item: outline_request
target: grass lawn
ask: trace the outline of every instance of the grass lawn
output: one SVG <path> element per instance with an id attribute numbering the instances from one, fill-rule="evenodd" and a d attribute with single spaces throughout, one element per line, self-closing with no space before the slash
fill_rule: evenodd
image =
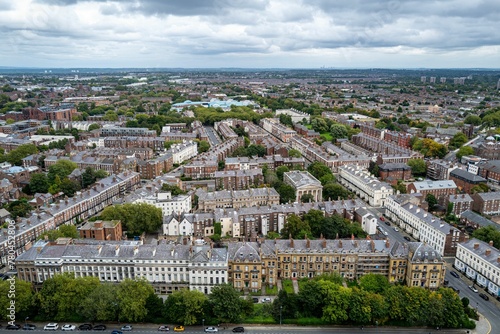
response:
<path id="1" fill-rule="evenodd" d="M 268 286 L 266 286 L 266 294 L 268 295 L 272 295 L 274 296 L 278 294 L 278 290 L 277 285 L 275 285 L 271 288 L 268 284 Z"/>
<path id="2" fill-rule="evenodd" d="M 305 280 L 301 279 L 299 280 L 298 281 L 299 291 L 301 291 L 304 285 L 309 279 Z"/>
<path id="3" fill-rule="evenodd" d="M 282 280 L 282 286 L 284 291 L 290 294 L 294 293 L 293 285 L 291 280 L 287 279 L 288 280 Z"/>
<path id="4" fill-rule="evenodd" d="M 306 128 L 310 129 L 311 131 L 312 129 L 313 128 L 311 124 L 307 124 L 309 125 L 306 125 Z"/>
<path id="5" fill-rule="evenodd" d="M 324 138 L 326 141 L 330 141 L 330 143 L 333 139 L 333 135 L 332 137 L 331 133 L 327 132 L 323 133 L 322 132 L 320 136 Z"/>
<path id="6" fill-rule="evenodd" d="M 260 304 L 254 304 L 254 310 L 253 314 L 249 317 L 244 319 L 243 323 L 252 324 L 275 324 L 276 322 L 272 317 L 270 314 L 271 304 L 262 304 L 258 303 Z"/>
<path id="7" fill-rule="evenodd" d="M 256 291 L 258 292 L 250 292 L 248 293 L 252 296 L 261 296 L 262 294 L 261 290 Z"/>

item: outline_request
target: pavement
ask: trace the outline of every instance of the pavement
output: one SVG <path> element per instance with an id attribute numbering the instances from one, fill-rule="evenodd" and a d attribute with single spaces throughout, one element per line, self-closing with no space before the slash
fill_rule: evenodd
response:
<path id="1" fill-rule="evenodd" d="M 479 321 L 476 321 L 476 328 L 469 333 L 474 334 L 489 334 L 493 331 L 489 322 L 483 315 L 479 314 Z"/>

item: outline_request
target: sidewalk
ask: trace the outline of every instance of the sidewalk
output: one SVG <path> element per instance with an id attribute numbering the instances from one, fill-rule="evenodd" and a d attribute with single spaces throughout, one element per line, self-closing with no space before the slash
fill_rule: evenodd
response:
<path id="1" fill-rule="evenodd" d="M 480 314 L 479 315 L 479 321 L 476 321 L 476 328 L 469 333 L 474 334 L 487 334 L 491 333 L 492 328 L 489 322 L 485 317 Z"/>

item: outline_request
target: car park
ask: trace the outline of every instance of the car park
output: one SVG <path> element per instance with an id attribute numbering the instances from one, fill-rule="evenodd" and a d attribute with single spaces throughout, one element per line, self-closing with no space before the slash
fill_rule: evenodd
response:
<path id="1" fill-rule="evenodd" d="M 123 331 L 130 331 L 132 330 L 132 326 L 128 324 L 121 327 L 122 332 Z"/>
<path id="2" fill-rule="evenodd" d="M 59 327 L 58 323 L 50 323 L 44 326 L 44 330 L 52 330 L 54 331 L 59 329 Z"/>
<path id="3" fill-rule="evenodd" d="M 101 324 L 97 325 L 96 324 L 93 328 L 93 330 L 99 331 L 103 331 L 106 330 L 107 327 L 105 325 Z"/>
<path id="4" fill-rule="evenodd" d="M 79 326 L 78 325 L 78 329 L 83 331 L 88 330 L 92 330 L 92 325 L 90 324 L 83 324 Z"/>
<path id="5" fill-rule="evenodd" d="M 180 325 L 179 326 L 175 326 L 174 329 L 175 332 L 182 332 L 186 329 L 183 328 L 185 327 Z"/>
<path id="6" fill-rule="evenodd" d="M 67 324 L 66 324 L 61 327 L 62 332 L 63 331 L 73 331 L 77 328 L 76 327 L 75 325 Z"/>
<path id="7" fill-rule="evenodd" d="M 478 291 L 476 287 L 475 289 L 475 287 L 471 285 L 471 286 L 468 287 L 474 292 L 477 293 Z"/>
<path id="8" fill-rule="evenodd" d="M 214 333 L 218 332 L 218 329 L 215 327 L 206 327 L 204 330 L 205 333 Z"/>
<path id="9" fill-rule="evenodd" d="M 489 298 L 486 294 L 482 293 L 479 293 L 479 297 L 487 301 L 489 300 Z"/>
<path id="10" fill-rule="evenodd" d="M 232 332 L 244 332 L 244 327 L 238 326 L 240 327 L 236 327 L 232 329 Z"/>
<path id="11" fill-rule="evenodd" d="M 450 274 L 456 278 L 459 278 L 460 277 L 458 273 L 454 271 L 450 271 Z"/>
<path id="12" fill-rule="evenodd" d="M 35 330 L 36 328 L 36 326 L 32 324 L 26 324 L 23 326 L 23 330 Z"/>
<path id="13" fill-rule="evenodd" d="M 20 325 L 16 324 L 10 324 L 6 326 L 6 329 L 9 330 L 18 330 L 22 327 Z"/>
<path id="14" fill-rule="evenodd" d="M 169 331 L 169 326 L 165 325 L 161 325 L 163 326 L 159 326 L 158 331 Z"/>

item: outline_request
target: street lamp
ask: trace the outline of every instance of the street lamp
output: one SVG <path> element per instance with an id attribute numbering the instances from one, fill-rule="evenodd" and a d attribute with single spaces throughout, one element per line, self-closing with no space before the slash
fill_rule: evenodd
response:
<path id="1" fill-rule="evenodd" d="M 25 320 L 25 328 L 27 328 L 27 321 L 29 318 L 30 317 L 26 317 Z"/>
<path id="2" fill-rule="evenodd" d="M 282 305 L 280 305 L 280 327 L 282 324 Z"/>
<path id="3" fill-rule="evenodd" d="M 203 317 L 202 322 L 202 326 L 204 330 L 204 323 L 205 319 Z"/>

